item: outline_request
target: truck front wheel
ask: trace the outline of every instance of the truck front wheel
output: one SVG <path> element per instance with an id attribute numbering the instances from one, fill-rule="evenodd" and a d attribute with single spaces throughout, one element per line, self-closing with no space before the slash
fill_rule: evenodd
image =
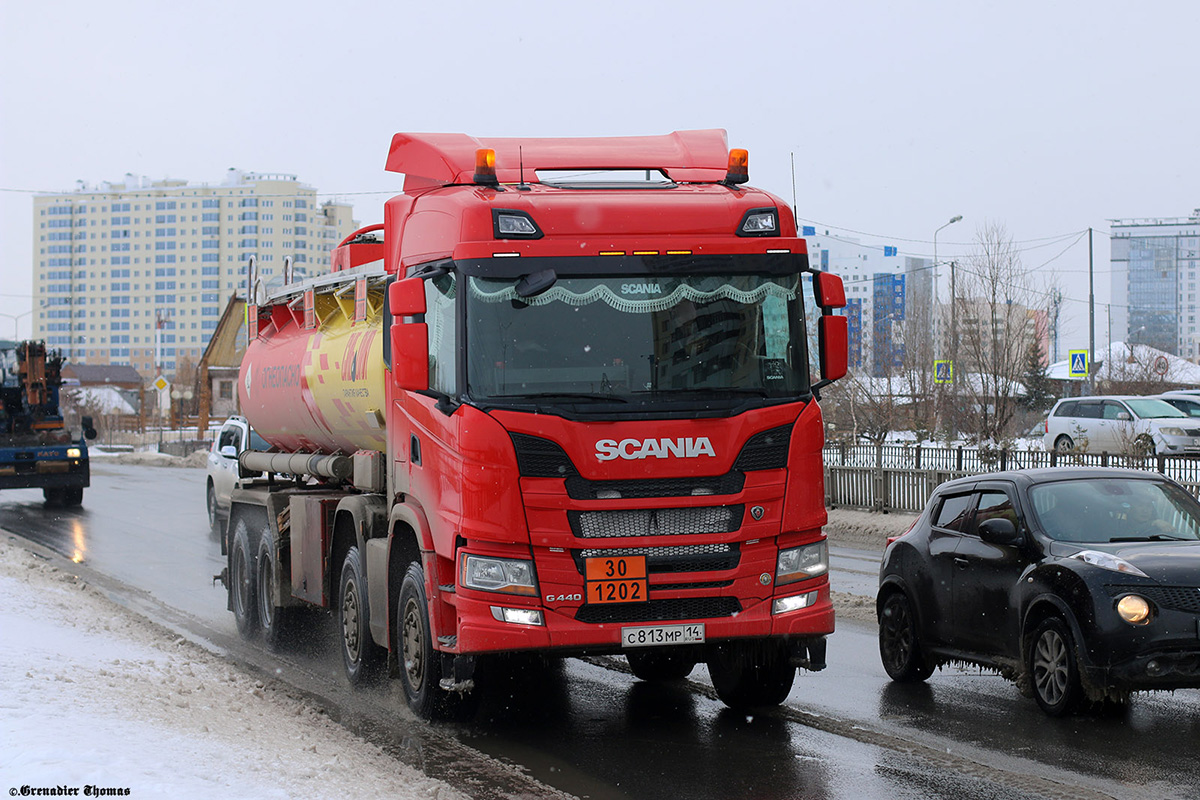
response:
<path id="1" fill-rule="evenodd" d="M 735 642 L 718 646 L 708 662 L 709 672 L 718 696 L 729 707 L 739 710 L 780 705 L 786 698 L 794 681 L 796 669 L 790 663 L 787 649 L 776 642 Z"/>
<path id="2" fill-rule="evenodd" d="M 432 647 L 427 600 L 422 569 L 417 563 L 409 565 L 402 582 L 398 603 L 396 640 L 400 648 L 401 667 L 400 674 L 408 705 L 421 718 L 430 719 L 436 716 L 440 674 L 440 663 Z"/>
<path id="3" fill-rule="evenodd" d="M 338 620 L 342 638 L 342 650 L 345 672 L 351 684 L 358 685 L 366 683 L 378 676 L 382 660 L 381 650 L 372 639 L 370 632 L 364 567 L 358 547 L 350 547 L 342 565 L 338 609 Z"/>
<path id="4" fill-rule="evenodd" d="M 239 633 L 245 638 L 249 639 L 258 631 L 259 619 L 257 605 L 257 580 L 254 552 L 250 540 L 250 531 L 245 519 L 240 517 L 237 522 L 231 545 L 229 575 L 229 587 L 232 608 Z"/>

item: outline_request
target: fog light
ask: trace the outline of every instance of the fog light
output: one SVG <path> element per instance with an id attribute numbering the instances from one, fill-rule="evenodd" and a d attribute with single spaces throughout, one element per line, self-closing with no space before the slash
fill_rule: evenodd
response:
<path id="1" fill-rule="evenodd" d="M 1148 623 L 1150 616 L 1150 607 L 1148 602 L 1142 597 L 1135 595 L 1126 595 L 1119 600 L 1116 608 L 1119 616 L 1124 620 L 1132 624 L 1141 625 Z"/>
<path id="2" fill-rule="evenodd" d="M 541 610 L 534 609 L 508 608 L 492 606 L 491 611 L 494 618 L 499 621 L 513 624 L 543 626 L 544 622 Z"/>
<path id="3" fill-rule="evenodd" d="M 818 592 L 814 590 L 800 595 L 796 595 L 788 597 L 775 599 L 773 602 L 772 613 L 777 615 L 808 607 L 816 603 Z"/>
<path id="4" fill-rule="evenodd" d="M 1160 676 L 1165 672 L 1162 666 L 1157 660 L 1150 660 L 1146 666 L 1146 671 L 1149 676 L 1154 677 Z"/>

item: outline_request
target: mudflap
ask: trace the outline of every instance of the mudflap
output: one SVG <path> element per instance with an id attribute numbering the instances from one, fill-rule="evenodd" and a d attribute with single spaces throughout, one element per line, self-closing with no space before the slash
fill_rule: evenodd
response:
<path id="1" fill-rule="evenodd" d="M 789 650 L 789 663 L 793 666 L 815 672 L 825 669 L 827 665 L 826 660 L 827 643 L 825 635 L 801 639 L 791 639 L 787 642 Z"/>
<path id="2" fill-rule="evenodd" d="M 461 693 L 471 691 L 474 687 L 474 675 L 476 660 L 474 656 L 464 656 L 441 652 L 441 678 L 439 684 L 442 690 Z"/>

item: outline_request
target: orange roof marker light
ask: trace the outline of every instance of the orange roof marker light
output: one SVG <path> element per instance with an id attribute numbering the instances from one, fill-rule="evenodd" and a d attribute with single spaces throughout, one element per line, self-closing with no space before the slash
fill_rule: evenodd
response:
<path id="1" fill-rule="evenodd" d="M 498 182 L 496 170 L 495 150 L 490 148 L 480 148 L 475 151 L 475 168 L 473 182 L 480 185 L 497 186 Z"/>
<path id="2" fill-rule="evenodd" d="M 748 151 L 744 149 L 730 149 L 729 156 L 727 174 L 723 183 L 731 185 L 746 183 L 748 180 Z"/>

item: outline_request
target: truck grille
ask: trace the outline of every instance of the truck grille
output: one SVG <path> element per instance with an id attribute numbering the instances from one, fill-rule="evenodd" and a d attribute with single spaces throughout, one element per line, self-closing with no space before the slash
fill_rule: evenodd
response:
<path id="1" fill-rule="evenodd" d="M 735 597 L 712 597 L 708 598 L 696 598 L 653 600 L 645 603 L 627 604 L 594 604 L 581 606 L 575 617 L 577 621 L 588 623 L 635 623 L 730 617 L 741 612 L 742 606 Z"/>
<path id="2" fill-rule="evenodd" d="M 606 510 L 602 511 L 568 511 L 568 521 L 575 536 L 581 538 L 609 538 L 647 536 L 668 536 L 725 533 L 732 533 L 740 528 L 744 512 L 744 505 L 696 507 L 667 509 Z"/>
<path id="3" fill-rule="evenodd" d="M 565 485 L 569 498 L 580 500 L 631 498 L 636 499 L 670 497 L 684 497 L 737 494 L 742 491 L 746 478 L 742 472 L 732 472 L 722 476 L 631 480 L 593 481 L 576 475 L 568 478 Z"/>
<path id="4" fill-rule="evenodd" d="M 598 548 L 576 550 L 572 552 L 579 573 L 584 575 L 584 559 L 595 557 L 635 555 L 646 555 L 648 571 L 652 573 L 674 573 L 724 571 L 736 568 L 740 560 L 740 550 L 737 544 L 718 543 L 665 547 L 625 548 L 602 549 Z"/>

